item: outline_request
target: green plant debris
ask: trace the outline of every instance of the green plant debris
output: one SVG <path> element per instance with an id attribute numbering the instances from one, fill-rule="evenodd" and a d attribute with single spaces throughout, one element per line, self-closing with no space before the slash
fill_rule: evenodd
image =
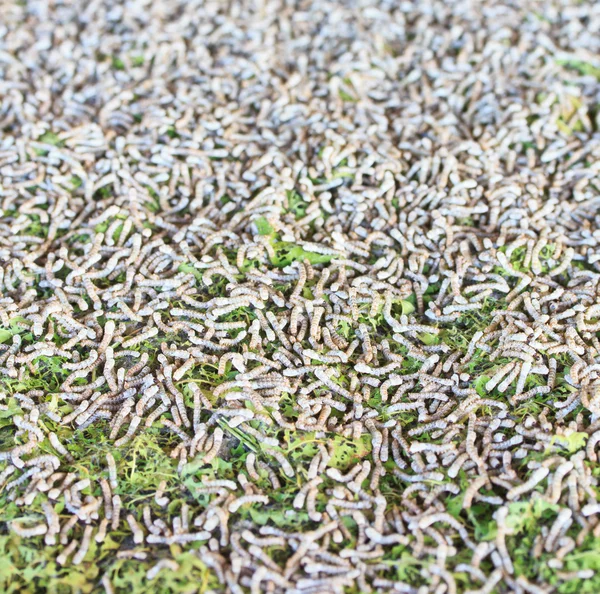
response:
<path id="1" fill-rule="evenodd" d="M 377 2 L 300 3 L 130 2 L 126 5 L 17 2 L 4 9 L 0 51 L 2 73 L 0 191 L 0 593 L 29 594 L 389 594 L 572 594 L 600 592 L 600 263 L 598 147 L 600 65 L 594 59 L 600 15 L 592 2 L 543 7 L 446 4 Z"/>
<path id="2" fill-rule="evenodd" d="M 592 76 L 600 80 L 600 68 L 597 67 L 587 62 L 579 60 L 558 60 L 557 63 L 558 65 L 563 66 L 576 71 L 585 76 Z"/>

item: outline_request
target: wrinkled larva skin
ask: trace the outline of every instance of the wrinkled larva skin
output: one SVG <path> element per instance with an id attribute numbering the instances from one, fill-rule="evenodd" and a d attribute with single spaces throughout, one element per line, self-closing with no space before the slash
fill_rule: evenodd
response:
<path id="1" fill-rule="evenodd" d="M 0 495 L 18 509 L 3 531 L 49 548 L 59 566 L 100 564 L 96 585 L 115 593 L 113 559 L 143 563 L 147 582 L 180 569 L 180 552 L 198 556 L 223 592 L 315 593 L 322 592 L 549 593 L 595 576 L 581 561 L 600 534 L 597 464 L 600 435 L 600 147 L 598 111 L 600 11 L 594 2 L 238 1 L 226 3 L 134 0 L 125 4 L 100 2 L 0 2 L 0 429 Z M 167 462 L 147 487 L 128 489 L 143 472 L 144 438 Z M 79 444 L 101 435 L 84 457 Z"/>

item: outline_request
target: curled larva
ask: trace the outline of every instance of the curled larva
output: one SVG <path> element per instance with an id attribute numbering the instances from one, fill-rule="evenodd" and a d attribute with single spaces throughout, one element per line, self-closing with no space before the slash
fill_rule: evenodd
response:
<path id="1" fill-rule="evenodd" d="M 562 508 L 559 512 L 549 531 L 544 544 L 544 548 L 546 552 L 551 552 L 557 548 L 557 541 L 560 534 L 566 532 L 573 521 L 572 519 L 573 511 L 568 508 Z"/>
<path id="2" fill-rule="evenodd" d="M 50 432 L 48 435 L 49 440 L 51 444 L 57 452 L 63 456 L 71 463 L 74 459 L 72 455 L 71 455 L 64 445 L 60 442 L 58 438 L 54 432 Z"/>
<path id="3" fill-rule="evenodd" d="M 82 562 L 88 551 L 90 543 L 93 530 L 93 525 L 86 525 L 84 529 L 84 533 L 79 547 L 77 551 L 73 557 L 72 562 L 75 566 Z"/>
<path id="4" fill-rule="evenodd" d="M 126 520 L 133 534 L 133 539 L 135 544 L 139 544 L 143 543 L 144 539 L 144 535 L 142 530 L 135 518 L 131 513 L 126 516 Z"/>
<path id="5" fill-rule="evenodd" d="M 48 531 L 48 526 L 45 524 L 39 524 L 26 528 L 22 526 L 21 522 L 17 521 L 11 521 L 10 526 L 11 530 L 19 536 L 26 538 L 37 536 L 45 535 Z"/>
<path id="6" fill-rule="evenodd" d="M 179 569 L 179 564 L 173 560 L 169 559 L 163 559 L 158 562 L 151 568 L 147 571 L 146 576 L 146 580 L 152 580 L 156 578 L 162 569 L 168 569 L 175 572 Z"/>
<path id="7" fill-rule="evenodd" d="M 214 431 L 212 437 L 212 446 L 210 450 L 206 453 L 203 459 L 203 463 L 207 464 L 216 457 L 221 446 L 223 441 L 224 433 L 218 426 Z"/>
<path id="8" fill-rule="evenodd" d="M 473 499 L 479 490 L 481 488 L 487 483 L 488 479 L 484 476 L 478 477 L 467 487 L 463 500 L 463 508 L 467 509 L 471 507 Z"/>
<path id="9" fill-rule="evenodd" d="M 155 497 L 154 498 L 157 504 L 161 507 L 165 507 L 169 502 L 169 498 L 164 496 L 164 492 L 168 483 L 164 480 L 160 482 L 158 487 L 155 493 Z"/>
<path id="10" fill-rule="evenodd" d="M 238 509 L 244 505 L 251 503 L 258 503 L 267 504 L 269 501 L 269 497 L 262 495 L 246 495 L 236 499 L 228 505 L 228 511 L 231 513 L 235 513 Z"/>
<path id="11" fill-rule="evenodd" d="M 60 531 L 60 517 L 50 502 L 44 501 L 46 502 L 42 502 L 42 508 L 46 517 L 48 528 L 45 538 L 45 545 L 52 545 L 56 544 L 56 536 Z"/>
<path id="12" fill-rule="evenodd" d="M 525 482 L 512 488 L 507 492 L 506 496 L 508 500 L 516 499 L 522 495 L 532 490 L 543 480 L 547 477 L 550 471 L 547 467 L 540 467 L 534 471 L 529 479 Z"/>
<path id="13" fill-rule="evenodd" d="M 280 452 L 276 450 L 269 449 L 265 449 L 265 453 L 266 453 L 274 457 L 280 465 L 283 471 L 288 478 L 292 478 L 295 474 L 294 470 L 292 466 L 285 456 Z"/>
<path id="14" fill-rule="evenodd" d="M 65 565 L 69 557 L 73 552 L 79 543 L 76 539 L 70 541 L 56 558 L 56 562 L 60 565 Z"/>
<path id="15" fill-rule="evenodd" d="M 101 583 L 105 591 L 105 594 L 114 594 L 114 589 L 107 574 L 104 574 L 101 579 Z"/>

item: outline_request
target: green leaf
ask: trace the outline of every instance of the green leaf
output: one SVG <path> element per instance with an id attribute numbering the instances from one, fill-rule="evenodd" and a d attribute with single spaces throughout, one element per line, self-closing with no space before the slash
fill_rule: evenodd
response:
<path id="1" fill-rule="evenodd" d="M 371 440 L 369 435 L 364 435 L 358 440 L 349 440 L 337 435 L 331 440 L 325 440 L 333 443 L 333 453 L 327 465 L 342 470 L 347 468 L 370 454 L 371 450 Z"/>
<path id="2" fill-rule="evenodd" d="M 551 503 L 543 499 L 539 498 L 524 502 L 514 502 L 509 504 L 509 512 L 507 516 L 506 523 L 507 527 L 515 533 L 519 533 L 525 530 L 531 530 L 543 517 L 555 515 L 559 509 L 559 505 Z"/>
<path id="3" fill-rule="evenodd" d="M 357 99 L 342 89 L 341 90 L 340 88 L 339 93 L 340 98 L 344 101 L 351 102 L 357 102 Z"/>
<path id="4" fill-rule="evenodd" d="M 285 267 L 295 261 L 303 262 L 306 258 L 311 264 L 329 263 L 335 256 L 334 254 L 323 254 L 306 251 L 302 247 L 289 242 L 275 242 L 273 246 L 275 250 L 275 256 L 271 258 L 271 262 L 274 266 L 281 267 Z"/>
<path id="5" fill-rule="evenodd" d="M 259 235 L 263 236 L 270 235 L 274 233 L 274 229 L 269 222 L 265 217 L 260 217 L 254 221 L 257 230 Z"/>
<path id="6" fill-rule="evenodd" d="M 479 396 L 484 397 L 487 395 L 487 390 L 486 392 L 485 386 L 491 377 L 487 375 L 481 375 L 474 381 L 473 385 Z"/>
<path id="7" fill-rule="evenodd" d="M 562 447 L 572 454 L 585 447 L 586 442 L 589 437 L 588 433 L 580 432 L 574 432 L 568 435 L 559 435 L 553 437 L 550 443 L 552 445 L 558 445 Z"/>
<path id="8" fill-rule="evenodd" d="M 125 64 L 122 59 L 119 58 L 115 56 L 112 59 L 112 67 L 117 70 L 125 70 Z"/>
<path id="9" fill-rule="evenodd" d="M 52 132 L 46 132 L 40 137 L 39 137 L 38 141 L 43 143 L 48 144 L 55 146 L 62 146 L 63 142 L 59 139 L 58 135 Z"/>
<path id="10" fill-rule="evenodd" d="M 401 302 L 402 314 L 407 315 L 413 313 L 416 309 L 412 302 L 407 300 L 402 300 Z"/>
<path id="11" fill-rule="evenodd" d="M 463 493 L 459 493 L 458 495 L 447 499 L 446 502 L 446 508 L 449 514 L 455 518 L 458 519 L 462 510 L 464 495 Z"/>
<path id="12" fill-rule="evenodd" d="M 558 60 L 557 64 L 577 71 L 581 74 L 585 76 L 593 76 L 599 80 L 600 80 L 600 68 L 594 66 L 586 62 L 578 60 Z"/>
<path id="13" fill-rule="evenodd" d="M 429 346 L 430 345 L 434 345 L 439 344 L 440 340 L 438 335 L 431 333 L 423 333 L 419 335 L 419 337 L 424 344 Z"/>
<path id="14" fill-rule="evenodd" d="M 196 268 L 191 264 L 183 263 L 185 264 L 180 264 L 178 268 L 178 272 L 182 272 L 188 274 L 193 274 L 197 281 L 201 281 L 202 277 L 202 273 Z"/>
<path id="15" fill-rule="evenodd" d="M 295 190 L 291 190 L 286 192 L 287 200 L 287 210 L 292 213 L 293 213 L 296 219 L 299 219 L 305 216 L 308 205 L 308 203 L 304 201 L 301 195 Z"/>

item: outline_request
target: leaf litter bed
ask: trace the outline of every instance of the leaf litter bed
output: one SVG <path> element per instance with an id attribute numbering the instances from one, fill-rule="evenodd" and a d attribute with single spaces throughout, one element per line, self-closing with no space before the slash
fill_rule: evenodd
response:
<path id="1" fill-rule="evenodd" d="M 600 592 L 600 512 L 597 453 L 600 436 L 600 247 L 599 143 L 600 7 L 593 2 L 176 2 L 3 2 L 0 26 L 0 385 L 0 589 L 4 592 L 409 593 L 413 594 Z"/>

